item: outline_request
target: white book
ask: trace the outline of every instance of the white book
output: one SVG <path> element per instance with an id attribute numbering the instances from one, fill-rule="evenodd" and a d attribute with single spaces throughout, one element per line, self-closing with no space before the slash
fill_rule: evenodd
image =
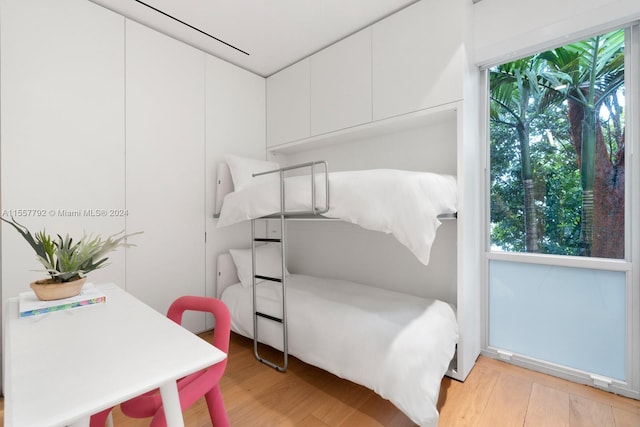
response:
<path id="1" fill-rule="evenodd" d="M 33 291 L 24 292 L 19 294 L 19 317 L 25 317 L 32 316 L 51 312 L 89 306 L 95 304 L 106 302 L 106 295 L 98 289 L 91 283 L 85 283 L 80 293 L 75 296 L 58 300 L 44 301 L 39 300 Z"/>

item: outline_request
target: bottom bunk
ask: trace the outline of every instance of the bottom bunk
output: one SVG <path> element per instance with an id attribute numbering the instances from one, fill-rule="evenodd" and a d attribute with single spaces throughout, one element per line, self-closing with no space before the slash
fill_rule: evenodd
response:
<path id="1" fill-rule="evenodd" d="M 458 334 L 454 308 L 445 302 L 413 296 L 352 282 L 292 274 L 287 276 L 287 316 L 289 353 L 305 362 L 371 389 L 395 405 L 416 423 L 422 426 L 438 426 L 437 402 L 441 381 L 454 355 Z M 217 295 L 228 305 L 232 318 L 232 329 L 242 335 L 253 338 L 252 286 L 237 278 L 251 274 L 251 265 L 235 265 L 229 253 L 218 256 L 218 272 Z M 282 308 L 280 284 L 262 282 L 256 286 L 259 310 L 278 317 Z M 282 331 L 280 325 L 259 318 L 260 341 L 277 349 L 282 350 Z"/>

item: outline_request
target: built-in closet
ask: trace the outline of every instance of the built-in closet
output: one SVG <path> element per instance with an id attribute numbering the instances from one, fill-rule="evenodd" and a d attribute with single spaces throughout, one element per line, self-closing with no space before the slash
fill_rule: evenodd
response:
<path id="1" fill-rule="evenodd" d="M 110 254 L 111 265 L 92 274 L 90 280 L 116 283 L 162 313 L 177 296 L 186 294 L 213 295 L 215 254 L 242 241 L 249 229 L 240 226 L 231 230 L 217 230 L 213 218 L 213 188 L 216 165 L 228 151 L 255 157 L 265 156 L 265 79 L 86 0 L 8 0 L 1 2 L 1 151 L 1 208 L 5 210 L 42 209 L 48 215 L 15 217 L 34 232 L 45 227 L 50 232 L 82 236 L 83 231 L 106 235 L 123 230 L 145 232 L 131 239 L 136 246 Z M 28 284 L 42 275 L 28 245 L 13 231 L 2 226 L 2 301 L 28 289 Z M 206 329 L 205 318 L 192 318 L 186 323 L 194 332 Z M 104 211 L 106 215 L 89 215 L 89 211 Z"/>

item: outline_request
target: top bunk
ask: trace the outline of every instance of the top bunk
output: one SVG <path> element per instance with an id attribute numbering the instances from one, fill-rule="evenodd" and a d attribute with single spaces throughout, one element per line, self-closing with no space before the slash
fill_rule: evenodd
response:
<path id="1" fill-rule="evenodd" d="M 428 265 L 431 246 L 442 220 L 457 218 L 457 189 L 456 178 L 452 175 L 394 169 L 376 169 L 330 172 L 326 161 L 315 161 L 282 167 L 274 162 L 226 155 L 226 163 L 219 163 L 216 186 L 216 214 L 219 228 L 249 220 L 274 218 L 295 219 L 337 219 L 355 224 L 363 228 L 391 234 L 415 255 L 421 263 Z"/>

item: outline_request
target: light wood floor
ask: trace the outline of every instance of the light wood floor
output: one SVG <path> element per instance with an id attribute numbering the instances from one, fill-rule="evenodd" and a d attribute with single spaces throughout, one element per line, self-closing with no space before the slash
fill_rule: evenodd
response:
<path id="1" fill-rule="evenodd" d="M 481 356 L 464 384 L 446 377 L 442 383 L 438 407 L 440 411 L 440 427 L 488 426 L 493 427 L 587 427 L 640 427 L 640 402 L 520 368 Z M 344 427 L 377 426 L 394 427 L 415 425 L 391 404 L 365 388 L 334 376 L 291 357 L 287 373 L 280 373 L 254 360 L 252 341 L 232 334 L 227 370 L 221 384 L 231 426 L 339 426 Z M 186 427 L 210 426 L 206 404 L 201 400 L 184 414 Z M 137 420 L 126 418 L 116 409 L 113 414 L 115 427 L 148 426 L 148 420 Z"/>

